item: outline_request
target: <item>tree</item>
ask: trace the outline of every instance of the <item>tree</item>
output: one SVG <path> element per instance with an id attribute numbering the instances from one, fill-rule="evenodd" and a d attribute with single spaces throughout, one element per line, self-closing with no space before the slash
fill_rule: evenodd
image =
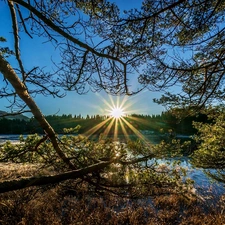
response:
<path id="1" fill-rule="evenodd" d="M 36 0 L 32 1 L 14 0 L 8 0 L 3 3 L 8 5 L 11 15 L 14 40 L 14 53 L 5 48 L 1 48 L 0 57 L 0 69 L 5 85 L 0 93 L 0 97 L 12 97 L 12 106 L 20 107 L 18 113 L 30 110 L 41 126 L 46 135 L 36 143 L 33 150 L 37 150 L 48 138 L 51 142 L 54 150 L 62 161 L 72 170 L 90 165 L 85 163 L 81 164 L 69 158 L 66 154 L 52 127 L 45 118 L 33 99 L 37 94 L 50 95 L 57 97 L 64 97 L 63 90 L 75 91 L 80 94 L 86 93 L 88 84 L 94 92 L 103 90 L 111 94 L 125 94 L 130 95 L 135 94 L 146 88 L 150 90 L 161 90 L 177 84 L 182 85 L 182 93 L 177 96 L 169 93 L 160 100 L 161 103 L 167 102 L 181 105 L 187 103 L 193 105 L 205 104 L 216 99 L 223 100 L 224 48 L 224 32 L 223 17 L 225 5 L 223 1 L 189 1 L 185 0 L 169 1 L 156 1 L 146 0 L 142 2 L 142 8 L 128 11 L 121 15 L 119 8 L 116 4 L 101 0 L 54 1 Z M 54 71 L 47 72 L 35 65 L 30 71 L 24 67 L 19 46 L 21 31 L 31 37 L 38 36 L 55 46 L 60 57 L 60 62 L 52 62 L 55 67 Z M 16 69 L 11 66 L 7 60 L 9 55 L 18 61 Z M 130 81 L 135 76 L 139 83 L 138 89 L 133 89 Z M 113 157 L 108 162 L 119 161 Z M 182 55 L 182 51 L 189 53 Z"/>
<path id="2" fill-rule="evenodd" d="M 213 178 L 221 182 L 225 182 L 224 176 L 225 162 L 225 151 L 224 147 L 225 141 L 224 137 L 225 131 L 224 116 L 225 118 L 224 111 L 224 106 L 217 106 L 219 107 L 210 108 L 207 112 L 208 117 L 211 121 L 211 123 L 207 123 L 197 122 L 194 123 L 195 128 L 198 130 L 198 135 L 195 136 L 195 139 L 198 144 L 198 147 L 196 151 L 194 151 L 192 158 L 192 162 L 198 167 L 204 168 L 207 174 Z"/>
<path id="3" fill-rule="evenodd" d="M 224 25 L 223 21 L 224 9 L 224 1 L 191 1 L 181 0 L 172 2 L 170 1 L 155 1 L 147 0 L 143 1 L 142 8 L 128 11 L 123 18 L 110 18 L 107 20 L 99 13 L 95 11 L 94 18 L 94 22 L 99 35 L 113 39 L 115 46 L 110 47 L 115 51 L 119 49 L 122 57 L 125 61 L 129 68 L 133 68 L 139 74 L 138 80 L 142 88 L 146 87 L 152 90 L 164 90 L 178 84 L 182 90 L 179 94 L 166 93 L 159 102 L 164 103 L 182 106 L 183 104 L 196 105 L 203 105 L 211 102 L 216 99 L 223 100 L 223 88 L 224 54 L 223 41 Z M 108 25 L 111 29 L 103 29 Z"/>

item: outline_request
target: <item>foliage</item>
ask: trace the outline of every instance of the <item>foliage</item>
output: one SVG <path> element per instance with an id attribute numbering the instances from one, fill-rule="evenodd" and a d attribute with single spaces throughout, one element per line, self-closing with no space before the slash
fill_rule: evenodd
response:
<path id="1" fill-rule="evenodd" d="M 45 142 L 41 143 L 42 137 L 36 134 L 32 135 L 28 135 L 26 139 L 21 135 L 19 141 L 19 143 L 13 144 L 9 141 L 6 142 L 1 148 L 1 161 L 9 161 L 17 163 L 24 163 L 28 162 L 31 163 L 45 163 L 50 162 L 55 158 L 53 149 L 50 142 Z"/>
<path id="2" fill-rule="evenodd" d="M 158 102 L 164 104 L 182 107 L 188 105 L 192 106 L 208 104 L 216 99 L 223 100 L 224 81 L 223 76 L 224 66 L 224 14 L 225 6 L 223 1 L 203 0 L 200 5 L 198 1 L 176 1 L 178 2 L 144 0 L 140 2 L 141 7 L 120 12 L 120 6 L 109 1 L 50 1 L 40 0 L 28 3 L 20 0 L 13 0 L 8 6 L 11 13 L 13 28 L 13 36 L 15 40 L 15 58 L 18 63 L 17 74 L 25 84 L 31 96 L 41 95 L 64 96 L 63 90 L 75 91 L 80 94 L 85 93 L 90 89 L 94 91 L 103 90 L 111 94 L 134 94 L 146 88 L 156 91 L 165 89 L 165 94 Z M 20 52 L 19 44 L 23 39 L 18 39 L 19 34 L 40 38 L 42 43 L 56 47 L 55 53 L 60 57 L 56 61 L 53 57 L 54 72 L 41 69 L 39 65 L 30 65 L 31 71 L 25 68 L 21 59 L 22 48 Z M 179 93 L 170 92 L 169 88 L 175 85 L 180 87 Z M 134 88 L 131 81 L 134 77 L 137 78 L 138 85 Z M 14 93 L 8 90 L 5 94 L 9 97 Z"/>
<path id="3" fill-rule="evenodd" d="M 145 146 L 142 142 L 124 144 L 102 139 L 95 143 L 82 136 L 58 136 L 48 120 L 44 116 L 38 107 L 34 99 L 38 95 L 57 97 L 64 97 L 66 91 L 74 91 L 79 94 L 85 94 L 88 90 L 101 91 L 116 95 L 125 94 L 130 95 L 135 94 L 146 88 L 156 91 L 166 90 L 165 94 L 156 102 L 182 109 L 193 109 L 198 110 L 220 101 L 224 102 L 224 34 L 225 30 L 224 23 L 225 3 L 220 0 L 199 0 L 161 1 L 143 0 L 141 8 L 128 10 L 121 13 L 117 5 L 108 1 L 79 0 L 75 1 L 65 0 L 48 1 L 42 0 L 33 1 L 13 0 L 11 1 L 2 1 L 9 10 L 12 23 L 12 33 L 14 40 L 14 54 L 6 47 L 0 48 L 0 72 L 3 78 L 3 87 L 0 92 L 0 96 L 9 99 L 9 107 L 13 113 L 32 112 L 34 121 L 38 121 L 43 138 L 37 135 L 29 136 L 25 141 L 22 136 L 19 144 L 12 145 L 8 141 L 1 149 L 1 160 L 5 161 L 37 163 L 40 167 L 53 168 L 51 172 L 52 178 L 60 178 L 72 171 L 83 175 L 74 180 L 76 189 L 81 184 L 88 183 L 88 190 L 99 192 L 116 194 L 125 197 L 137 198 L 155 195 L 177 193 L 188 196 L 190 192 L 186 192 L 192 184 L 189 180 L 183 184 L 182 175 L 184 171 L 169 167 L 159 168 L 154 158 L 172 156 L 176 153 L 181 151 L 185 144 L 170 139 L 154 147 L 150 145 Z M 210 168 L 223 168 L 224 161 L 223 150 L 224 117 L 221 112 L 212 125 L 194 123 L 202 135 L 196 140 L 201 141 L 199 149 L 194 153 L 195 163 L 209 164 Z M 23 49 L 20 49 L 20 42 L 24 42 L 24 34 L 30 37 L 37 37 L 41 42 L 55 47 L 56 58 L 49 56 L 53 63 L 50 71 L 35 62 L 27 67 L 22 59 Z M 155 125 L 166 121 L 170 123 L 165 132 L 173 135 L 176 125 L 173 121 L 173 116 L 164 114 Z M 14 183 L 19 184 L 19 188 L 24 188 L 22 178 L 9 181 L 4 181 L 0 183 L 4 187 Z M 164 213 L 163 222 L 169 224 L 172 220 L 168 213 Z M 181 89 L 179 93 L 170 92 L 167 88 L 173 88 L 175 84 Z M 77 124 L 69 125 L 66 131 L 73 131 Z M 38 172 L 31 178 L 37 180 L 44 179 L 43 176 L 37 177 Z M 12 65 L 5 58 L 10 54 Z M 137 85 L 132 85 L 134 77 L 137 81 Z M 5 207 L 9 209 L 14 211 L 16 207 Z M 164 203 L 158 201 L 159 205 Z M 39 221 L 44 223 L 49 221 Z"/>
<path id="4" fill-rule="evenodd" d="M 199 133 L 195 136 L 195 140 L 199 143 L 198 150 L 194 154 L 196 162 L 200 165 L 204 167 L 213 168 L 219 168 L 223 169 L 224 167 L 223 160 L 224 162 L 224 146 L 225 122 L 224 124 L 225 115 L 223 111 L 223 109 L 219 109 L 216 113 L 216 110 L 214 109 L 210 117 L 213 121 L 214 122 L 209 124 L 201 123 L 194 123 L 195 127 L 197 128 Z"/>
<path id="5" fill-rule="evenodd" d="M 107 161 L 118 158 L 115 163 L 99 171 L 93 171 L 93 173 L 86 176 L 84 180 L 88 179 L 97 189 L 104 191 L 103 187 L 107 187 L 112 191 L 120 195 L 129 196 L 135 198 L 154 195 L 155 193 L 176 192 L 189 195 L 183 189 L 183 183 L 182 176 L 184 171 L 174 169 L 175 165 L 170 168 L 159 169 L 160 165 L 154 160 L 157 158 L 163 157 L 162 146 L 163 145 L 164 154 L 169 152 L 168 146 L 161 144 L 147 147 L 139 141 L 133 142 L 130 141 L 128 144 L 118 142 L 114 142 L 110 140 L 101 140 L 97 142 L 92 141 L 80 135 L 76 136 L 72 135 L 67 135 L 59 138 L 60 147 L 63 149 L 68 158 L 77 167 L 74 169 L 81 169 L 92 165 L 99 162 Z M 64 165 L 58 156 L 54 154 L 54 150 L 50 142 L 46 141 L 46 137 L 41 137 L 36 134 L 28 136 L 25 140 L 21 135 L 19 144 L 12 144 L 8 142 L 1 146 L 1 162 L 31 163 L 35 163 L 40 169 L 49 168 L 54 171 L 60 173 L 67 171 Z M 176 148 L 173 152 L 177 152 Z"/>
<path id="6" fill-rule="evenodd" d="M 5 56 L 3 57 L 9 57 L 9 56 L 14 54 L 14 52 L 13 51 L 8 48 L 10 47 L 1 47 L 0 45 L 0 54 L 3 55 Z M 7 40 L 3 37 L 0 36 L 0 43 L 3 42 L 7 42 Z"/>
<path id="7" fill-rule="evenodd" d="M 194 125 L 198 131 L 198 133 L 195 137 L 195 139 L 198 144 L 198 148 L 194 153 L 192 157 L 193 158 L 193 162 L 196 166 L 204 168 L 209 169 L 216 169 L 216 173 L 212 173 L 208 170 L 208 173 L 214 178 L 223 182 L 225 182 L 224 176 L 225 162 L 225 153 L 224 149 L 225 139 L 225 121 L 224 106 L 209 109 L 208 115 L 212 123 L 208 124 L 202 123 L 194 123 Z"/>
<path id="8" fill-rule="evenodd" d="M 63 131 L 65 133 L 78 133 L 78 132 L 81 127 L 82 126 L 77 125 L 76 127 L 72 128 L 64 128 Z"/>

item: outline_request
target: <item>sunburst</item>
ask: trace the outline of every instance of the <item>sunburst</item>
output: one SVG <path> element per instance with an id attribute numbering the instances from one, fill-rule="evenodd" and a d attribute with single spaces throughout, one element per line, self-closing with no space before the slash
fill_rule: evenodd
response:
<path id="1" fill-rule="evenodd" d="M 124 116 L 125 115 L 124 110 L 123 108 L 117 107 L 116 108 L 112 108 L 111 112 L 110 113 L 110 114 L 113 118 L 118 119 Z"/>
<path id="2" fill-rule="evenodd" d="M 128 130 L 130 130 L 140 139 L 146 143 L 149 144 L 149 140 L 147 140 L 145 136 L 142 135 L 140 131 L 131 124 L 128 120 L 133 119 L 129 115 L 134 113 L 138 114 L 138 110 L 132 110 L 130 109 L 133 104 L 128 102 L 128 97 L 126 96 L 122 98 L 117 97 L 115 102 L 112 97 L 109 97 L 109 101 L 108 101 L 102 97 L 100 97 L 104 104 L 104 108 L 102 111 L 107 117 L 102 122 L 95 126 L 85 133 L 86 136 L 89 137 L 104 127 L 105 127 L 104 131 L 102 133 L 106 138 L 110 133 L 112 134 L 113 132 L 113 138 L 114 140 L 118 140 L 118 133 L 121 132 L 126 140 L 129 140 L 129 134 Z M 134 118 L 134 120 L 138 120 L 138 118 Z"/>

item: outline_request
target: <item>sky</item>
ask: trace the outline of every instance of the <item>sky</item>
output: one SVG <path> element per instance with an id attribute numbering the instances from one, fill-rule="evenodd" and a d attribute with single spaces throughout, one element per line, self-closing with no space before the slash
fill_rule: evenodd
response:
<path id="1" fill-rule="evenodd" d="M 81 95 L 74 92 L 67 92 L 65 97 L 60 99 L 51 97 L 38 96 L 34 99 L 44 115 L 58 114 L 56 115 L 68 114 L 77 115 L 81 114 L 83 116 L 101 114 L 99 115 L 107 114 L 108 110 L 113 104 L 113 102 L 124 102 L 125 111 L 129 114 L 133 113 L 146 115 L 159 114 L 166 109 L 157 104 L 153 103 L 153 98 L 159 98 L 162 93 L 156 93 L 145 90 L 135 96 L 127 97 L 122 96 L 120 97 L 112 97 L 103 92 L 98 93 L 88 92 L 87 94 Z M 48 44 L 44 44 L 38 37 L 31 39 L 24 33 L 20 33 L 20 43 L 21 57 L 26 68 L 29 69 L 29 65 L 39 65 L 51 68 L 51 58 L 56 52 L 53 46 Z M 0 46 L 7 46 L 11 49 L 13 49 L 14 42 L 12 32 L 12 26 L 8 8 L 6 3 L 0 3 L 0 35 L 7 39 L 7 44 L 0 43 Z M 128 10 L 131 8 L 140 6 L 141 1 L 137 0 L 111 0 L 118 4 L 122 10 Z M 7 99 L 0 99 L 0 110 L 9 112 Z M 16 66 L 15 62 L 9 58 L 7 59 L 11 64 Z M 0 82 L 3 83 L 3 78 L 0 73 Z M 26 114 L 27 116 L 31 116 L 31 114 Z"/>

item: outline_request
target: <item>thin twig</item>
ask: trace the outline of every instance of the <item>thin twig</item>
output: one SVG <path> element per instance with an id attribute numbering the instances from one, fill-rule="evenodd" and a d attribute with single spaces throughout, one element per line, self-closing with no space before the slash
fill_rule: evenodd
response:
<path id="1" fill-rule="evenodd" d="M 20 56 L 19 41 L 19 37 L 18 26 L 17 21 L 16 14 L 13 2 L 9 0 L 8 1 L 8 7 L 9 5 L 11 15 L 12 23 L 14 38 L 15 43 L 14 44 L 15 51 L 16 55 L 16 58 L 18 62 L 22 75 L 24 81 L 25 76 L 25 72 L 22 61 Z"/>

